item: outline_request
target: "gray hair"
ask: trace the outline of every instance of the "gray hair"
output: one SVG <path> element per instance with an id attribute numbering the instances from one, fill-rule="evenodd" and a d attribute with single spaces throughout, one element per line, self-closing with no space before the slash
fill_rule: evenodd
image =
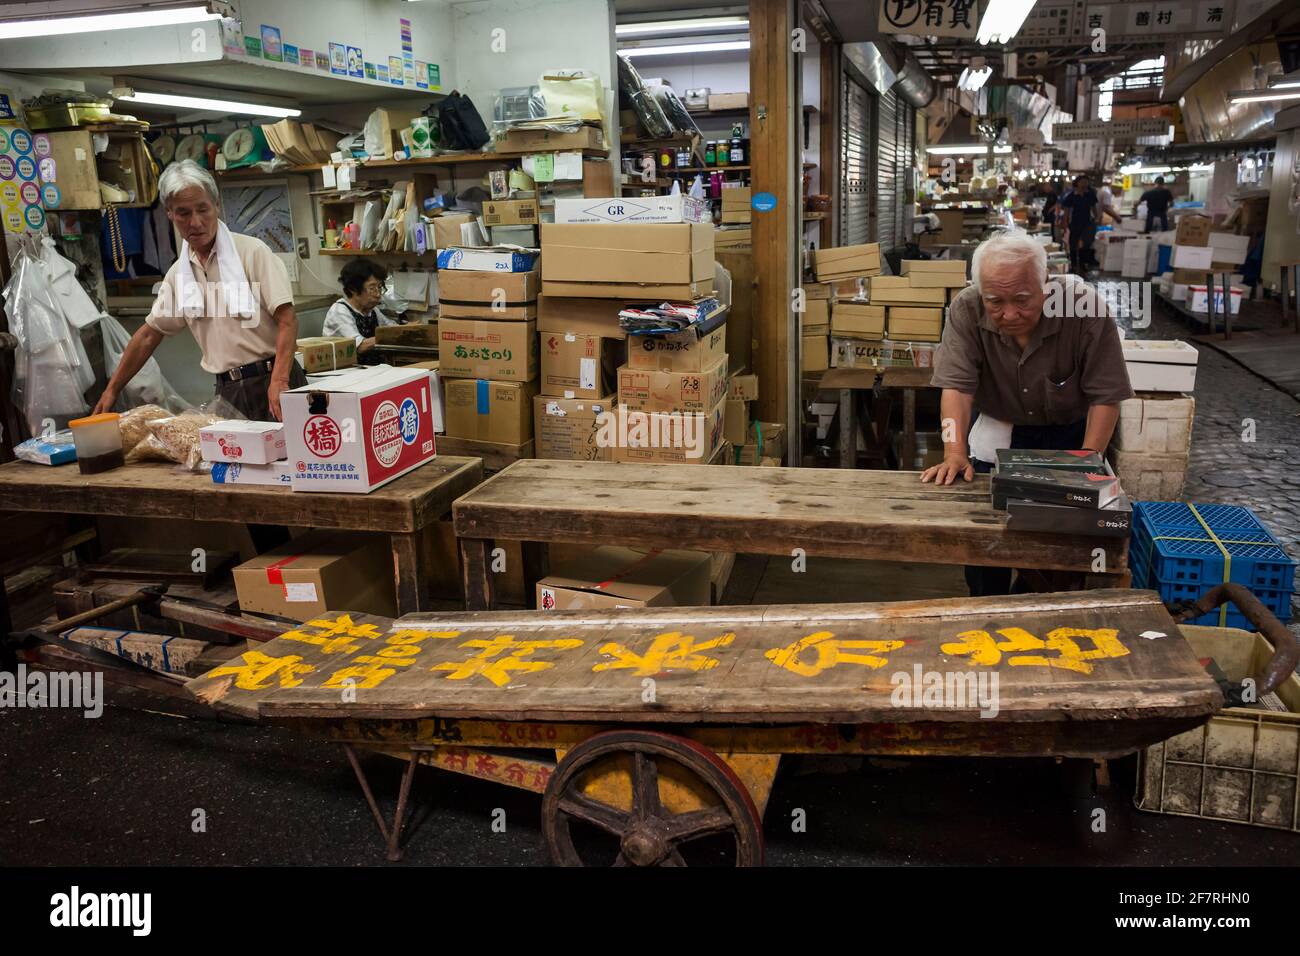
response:
<path id="1" fill-rule="evenodd" d="M 159 179 L 159 194 L 164 207 L 169 206 L 174 197 L 183 190 L 194 187 L 202 188 L 218 208 L 221 203 L 219 189 L 211 173 L 191 159 L 184 159 L 172 163 L 165 168 Z"/>
<path id="2" fill-rule="evenodd" d="M 1035 265 L 1042 283 L 1046 284 L 1048 277 L 1047 252 L 1044 244 L 1037 241 L 1023 230 L 1015 229 L 996 234 L 980 244 L 973 253 L 971 265 L 971 278 L 974 286 L 979 289 L 981 284 L 980 275 L 981 264 L 987 254 L 992 254 L 992 261 L 999 264 L 1008 261 L 1017 262 L 1032 261 Z"/>

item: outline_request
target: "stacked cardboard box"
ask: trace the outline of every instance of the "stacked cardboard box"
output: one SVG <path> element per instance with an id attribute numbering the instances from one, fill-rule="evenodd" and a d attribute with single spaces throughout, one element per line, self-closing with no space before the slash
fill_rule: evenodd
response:
<path id="1" fill-rule="evenodd" d="M 676 550 L 640 551 L 622 547 L 602 546 L 558 562 L 551 575 L 537 582 L 537 609 L 556 610 L 673 606 L 708 606 L 711 600 L 711 582 L 714 560 L 708 552 Z"/>
<path id="2" fill-rule="evenodd" d="M 817 280 L 821 282 L 860 277 L 876 276 L 880 274 L 880 248 L 877 242 L 859 245 L 815 250 L 812 257 L 814 270 Z"/>
<path id="3" fill-rule="evenodd" d="M 965 262 L 904 261 L 904 276 L 873 276 L 867 284 L 866 301 L 835 298 L 831 306 L 831 367 L 840 367 L 928 365 L 933 345 L 941 340 L 945 307 L 952 295 L 966 285 Z"/>
<path id="4" fill-rule="evenodd" d="M 739 447 L 745 444 L 749 433 L 751 418 L 750 413 L 751 403 L 758 398 L 758 375 L 735 373 L 730 380 L 724 418 L 724 438 L 734 446 Z"/>
<path id="5" fill-rule="evenodd" d="M 439 256 L 439 374 L 444 392 L 444 416 L 447 437 L 489 444 L 509 458 L 533 457 L 533 399 L 538 393 L 539 358 L 537 323 L 541 276 L 535 254 L 492 249 L 472 250 L 451 249 Z M 496 202 L 496 216 L 513 218 L 519 211 Z"/>

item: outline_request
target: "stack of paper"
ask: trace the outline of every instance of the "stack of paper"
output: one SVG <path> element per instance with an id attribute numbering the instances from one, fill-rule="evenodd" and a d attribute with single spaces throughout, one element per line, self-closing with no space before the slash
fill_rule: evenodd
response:
<path id="1" fill-rule="evenodd" d="M 301 123 L 287 118 L 273 124 L 267 124 L 262 127 L 269 146 L 276 155 L 295 165 L 307 165 L 327 163 L 334 148 L 331 135 L 323 133 L 310 123 Z"/>

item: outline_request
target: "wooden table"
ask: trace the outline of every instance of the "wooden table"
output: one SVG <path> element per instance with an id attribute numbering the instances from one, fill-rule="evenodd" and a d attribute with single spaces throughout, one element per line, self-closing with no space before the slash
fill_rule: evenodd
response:
<path id="1" fill-rule="evenodd" d="M 821 379 L 820 389 L 838 391 L 840 416 L 839 447 L 839 468 L 856 468 L 857 450 L 856 439 L 859 401 L 855 392 L 897 389 L 902 392 L 902 448 L 900 465 L 908 465 L 914 460 L 916 448 L 916 389 L 931 387 L 932 367 L 887 367 L 883 368 L 840 368 L 828 370 Z M 889 424 L 893 406 L 892 396 L 885 392 L 880 400 L 873 403 L 871 417 L 873 433 L 866 436 L 869 444 L 868 453 L 880 457 L 882 464 L 887 464 Z"/>
<path id="2" fill-rule="evenodd" d="M 454 502 L 453 520 L 462 555 L 467 608 L 487 609 L 493 607 L 492 552 L 494 539 L 522 541 L 526 591 L 546 574 L 546 542 L 712 550 L 790 556 L 797 547 L 809 556 L 1015 567 L 1091 573 L 1096 562 L 1093 549 L 1102 549 L 1107 573 L 1092 575 L 1103 586 L 1128 586 L 1127 539 L 1027 533 L 1007 530 L 1008 514 L 992 509 L 988 476 L 946 487 L 920 483 L 918 472 L 639 464 L 525 459 L 510 466 Z"/>
<path id="3" fill-rule="evenodd" d="M 55 512 L 88 515 L 143 517 L 384 532 L 390 534 L 398 606 L 403 614 L 430 607 L 422 531 L 449 511 L 452 501 L 482 481 L 482 462 L 478 459 L 441 456 L 367 495 L 294 491 L 281 487 L 215 484 L 209 475 L 178 472 L 172 463 L 135 463 L 97 475 L 83 476 L 74 465 L 52 467 L 19 461 L 0 465 L 0 511 Z"/>
<path id="4" fill-rule="evenodd" d="M 1196 726 L 1221 707 L 1224 699 L 1154 592 L 1106 591 L 890 603 L 537 612 L 467 612 L 409 615 L 398 620 L 330 612 L 189 682 L 186 688 L 211 706 L 282 721 L 343 744 L 393 859 L 400 857 L 402 825 L 415 767 L 421 762 L 543 794 L 543 832 L 556 863 L 587 863 L 568 836 L 575 818 L 604 829 L 631 864 L 676 863 L 694 834 L 725 833 L 734 837 L 738 864 L 762 862 L 762 819 L 781 756 L 790 753 L 1057 757 L 1085 759 L 1119 756 Z M 407 759 L 396 815 L 388 827 L 353 750 L 358 745 Z M 932 695 L 928 675 L 940 675 L 941 700 Z"/>

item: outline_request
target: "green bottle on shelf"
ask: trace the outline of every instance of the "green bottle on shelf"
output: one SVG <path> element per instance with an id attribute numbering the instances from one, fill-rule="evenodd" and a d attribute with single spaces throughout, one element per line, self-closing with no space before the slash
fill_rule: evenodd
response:
<path id="1" fill-rule="evenodd" d="M 706 148 L 704 155 L 704 162 L 705 166 L 714 166 L 716 163 L 716 154 L 714 141 L 707 141 Z"/>

